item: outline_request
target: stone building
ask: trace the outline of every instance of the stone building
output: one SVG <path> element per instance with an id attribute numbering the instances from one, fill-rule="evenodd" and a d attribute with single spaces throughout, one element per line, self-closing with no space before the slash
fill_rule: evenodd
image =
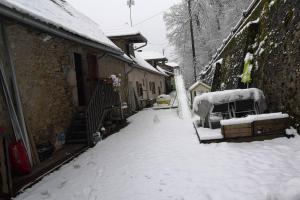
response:
<path id="1" fill-rule="evenodd" d="M 221 48 L 218 49 L 218 53 L 211 62 L 210 64 L 202 74 L 202 78 L 208 82 L 212 83 L 212 91 L 224 89 L 244 88 L 248 85 L 241 83 L 241 74 L 243 73 L 246 54 L 251 55 L 250 65 L 251 77 L 251 81 L 248 87 L 256 87 L 263 90 L 267 100 L 268 106 L 270 112 L 288 112 L 295 126 L 299 129 L 300 115 L 300 39 L 300 2 L 293 0 L 257 0 L 252 3 L 248 10 L 244 12 L 241 20 L 232 30 L 231 34 Z"/>
<path id="2" fill-rule="evenodd" d="M 156 69 L 162 73 L 166 75 L 165 78 L 165 89 L 166 93 L 169 93 L 175 90 L 174 72 L 174 68 L 168 65 L 168 59 L 162 54 L 158 52 L 152 51 L 139 51 L 138 54 L 145 60 L 150 64 Z"/>
<path id="3" fill-rule="evenodd" d="M 124 51 L 126 55 L 125 57 L 131 59 L 132 63 L 124 65 L 124 76 L 127 83 L 125 83 L 127 86 L 128 99 L 129 105 L 133 111 L 140 109 L 144 107 L 150 106 L 154 103 L 157 96 L 161 94 L 165 93 L 165 79 L 167 76 L 166 74 L 158 70 L 154 67 L 145 61 L 137 52 L 137 50 L 147 45 L 147 40 L 140 32 L 135 30 L 132 28 L 125 28 L 123 29 L 107 33 L 108 37 L 120 48 Z M 135 47 L 134 44 L 139 44 L 139 47 Z"/>
<path id="4" fill-rule="evenodd" d="M 107 38 L 96 23 L 80 13 L 64 1 L 58 0 L 25 2 L 21 0 L 6 0 L 0 2 L 0 75 L 1 84 L 0 103 L 0 127 L 5 133 L 22 141 L 30 162 L 34 167 L 32 173 L 23 177 L 16 176 L 8 181 L 2 177 L 11 177 L 4 169 L 3 157 L 5 156 L 3 149 L 0 150 L 0 196 L 9 193 L 14 193 L 29 181 L 40 176 L 41 171 L 47 169 L 42 167 L 56 164 L 60 161 L 53 157 L 52 163 L 40 165 L 43 156 L 40 152 L 39 146 L 45 144 L 60 151 L 59 158 L 81 150 L 88 145 L 92 145 L 94 137 L 93 133 L 97 132 L 101 125 L 103 114 L 109 110 L 120 105 L 119 96 L 113 89 L 112 83 L 103 78 L 107 78 L 110 73 L 102 75 L 105 67 L 113 68 L 115 74 L 121 71 L 112 62 L 131 62 L 131 59 L 124 57 L 123 51 Z M 114 61 L 101 62 L 109 57 L 113 57 Z M 62 146 L 65 140 L 64 136 L 68 145 Z M 3 138 L 0 136 L 0 143 L 3 144 Z M 4 148 L 1 144 L 0 148 Z"/>

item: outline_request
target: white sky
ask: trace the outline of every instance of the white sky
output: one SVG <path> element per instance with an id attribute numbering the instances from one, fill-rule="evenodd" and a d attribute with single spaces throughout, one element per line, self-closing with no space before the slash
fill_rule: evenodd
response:
<path id="1" fill-rule="evenodd" d="M 144 36 L 148 39 L 148 45 L 143 49 L 148 50 L 152 50 L 162 52 L 162 49 L 166 49 L 166 54 L 171 61 L 173 52 L 172 47 L 168 43 L 166 36 L 166 28 L 163 19 L 163 12 L 168 10 L 172 5 L 180 1 L 181 0 L 135 0 L 135 4 L 132 9 L 133 25 L 137 24 L 135 27 L 136 29 L 141 31 Z M 130 24 L 129 11 L 127 4 L 127 0 L 68 0 L 73 6 L 91 18 L 95 21 L 100 24 L 103 30 L 113 30 L 122 27 L 126 26 L 126 24 Z M 156 16 L 144 22 L 143 21 L 155 15 Z"/>

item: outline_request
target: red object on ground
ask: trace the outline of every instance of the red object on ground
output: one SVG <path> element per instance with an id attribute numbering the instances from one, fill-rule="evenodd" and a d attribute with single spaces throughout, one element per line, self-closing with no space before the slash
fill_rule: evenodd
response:
<path id="1" fill-rule="evenodd" d="M 17 173 L 21 175 L 29 174 L 31 172 L 31 168 L 27 154 L 24 145 L 19 141 L 17 141 L 10 144 L 9 144 L 8 148 L 10 161 L 12 170 Z"/>

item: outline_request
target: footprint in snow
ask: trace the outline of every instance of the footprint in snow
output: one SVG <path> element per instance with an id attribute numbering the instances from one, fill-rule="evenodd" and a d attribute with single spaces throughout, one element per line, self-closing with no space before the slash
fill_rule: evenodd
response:
<path id="1" fill-rule="evenodd" d="M 97 164 L 93 161 L 91 161 L 86 164 L 89 166 L 95 166 Z"/>
<path id="2" fill-rule="evenodd" d="M 97 177 L 102 177 L 103 173 L 103 169 L 99 169 L 97 172 Z"/>
<path id="3" fill-rule="evenodd" d="M 78 164 L 77 164 L 73 166 L 74 168 L 75 169 L 79 169 L 81 166 Z"/>
<path id="4" fill-rule="evenodd" d="M 156 114 L 153 119 L 153 123 L 156 124 L 160 123 L 160 120 Z"/>
<path id="5" fill-rule="evenodd" d="M 57 187 L 59 189 L 61 189 L 66 185 L 67 181 L 64 181 L 60 183 Z"/>
<path id="6" fill-rule="evenodd" d="M 48 191 L 45 191 L 41 192 L 41 195 L 46 197 L 50 197 L 51 196 L 49 192 Z"/>
<path id="7" fill-rule="evenodd" d="M 144 177 L 148 179 L 150 179 L 152 178 L 146 175 Z"/>

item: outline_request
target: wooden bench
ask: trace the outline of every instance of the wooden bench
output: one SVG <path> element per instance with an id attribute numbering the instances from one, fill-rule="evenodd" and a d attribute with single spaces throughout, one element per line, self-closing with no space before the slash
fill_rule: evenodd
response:
<path id="1" fill-rule="evenodd" d="M 232 138 L 247 137 L 252 136 L 253 131 L 252 130 L 253 128 L 252 123 L 244 123 L 244 124 L 226 125 L 221 127 L 222 134 L 224 137 L 225 138 Z"/>
<path id="2" fill-rule="evenodd" d="M 238 118 L 226 120 L 221 120 L 221 128 L 224 138 L 234 138 L 251 137 L 255 136 L 268 135 L 285 134 L 285 130 L 289 128 L 289 119 L 287 114 L 277 113 L 270 114 L 254 115 L 242 118 Z"/>
<path id="3" fill-rule="evenodd" d="M 287 118 L 282 118 L 278 119 L 274 119 L 255 121 L 253 123 L 253 134 L 256 135 L 276 134 L 284 133 L 287 128 L 289 128 L 289 119 Z"/>

